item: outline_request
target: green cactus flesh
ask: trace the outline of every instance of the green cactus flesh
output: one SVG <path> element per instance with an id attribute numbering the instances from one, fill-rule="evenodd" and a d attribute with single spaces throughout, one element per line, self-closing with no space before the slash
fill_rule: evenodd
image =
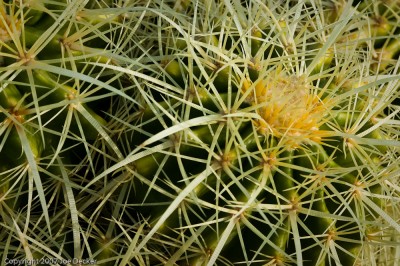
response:
<path id="1" fill-rule="evenodd" d="M 1 217 L 0 248 L 5 257 L 25 258 L 94 259 L 100 265 L 395 265 L 400 262 L 399 171 L 399 64 L 397 60 L 400 48 L 397 36 L 400 30 L 397 13 L 400 9 L 396 1 L 386 1 L 354 3 L 345 1 L 205 1 L 83 1 L 65 1 L 22 1 L 18 4 L 3 0 L 0 8 L 3 18 L 0 22 L 1 72 L 0 107 L 0 213 Z"/>

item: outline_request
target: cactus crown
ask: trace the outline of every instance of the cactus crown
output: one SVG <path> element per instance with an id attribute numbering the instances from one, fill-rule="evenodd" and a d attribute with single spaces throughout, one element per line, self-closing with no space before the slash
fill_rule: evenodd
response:
<path id="1" fill-rule="evenodd" d="M 306 81 L 304 77 L 291 76 L 287 76 L 278 71 L 274 71 L 266 77 L 260 80 L 255 81 L 253 88 L 246 79 L 243 85 L 242 91 L 245 95 L 248 90 L 254 91 L 246 99 L 252 104 L 258 106 L 257 113 L 261 117 L 256 123 L 260 134 L 272 134 L 279 138 L 286 136 L 292 138 L 292 143 L 293 147 L 298 147 L 305 139 L 313 141 L 317 141 L 321 139 L 322 132 L 319 131 L 319 127 L 323 122 L 327 112 L 328 104 L 323 102 L 318 96 L 312 92 L 312 86 Z"/>

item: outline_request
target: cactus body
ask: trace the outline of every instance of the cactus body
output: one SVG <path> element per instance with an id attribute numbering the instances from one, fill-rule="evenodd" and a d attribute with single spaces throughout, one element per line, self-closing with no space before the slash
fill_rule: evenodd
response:
<path id="1" fill-rule="evenodd" d="M 398 148 L 387 145 L 389 139 L 397 141 L 387 130 L 387 125 L 378 122 L 387 117 L 384 110 L 389 104 L 384 104 L 379 108 L 371 108 L 372 102 L 383 101 L 374 97 L 375 85 L 370 78 L 377 75 L 374 61 L 360 58 L 365 51 L 365 41 L 350 40 L 355 34 L 350 23 L 363 24 L 359 32 L 366 34 L 376 49 L 384 49 L 382 39 L 394 28 L 383 18 L 368 28 L 369 19 L 358 19 L 354 14 L 356 8 L 349 3 L 335 3 L 335 13 L 326 17 L 325 6 L 314 6 L 310 3 L 291 3 L 281 10 L 270 5 L 251 1 L 230 3 L 197 1 L 198 6 L 182 6 L 186 13 L 196 17 L 206 17 L 212 26 L 201 20 L 189 22 L 187 27 L 196 29 L 194 35 L 186 35 L 177 29 L 187 21 L 177 16 L 174 23 L 165 18 L 164 29 L 158 37 L 164 41 L 159 47 L 162 72 L 158 78 L 167 83 L 142 88 L 144 93 L 163 100 L 153 105 L 153 120 L 150 113 L 146 113 L 146 119 L 131 121 L 139 128 L 149 120 L 156 130 L 133 151 L 139 155 L 142 148 L 153 152 L 137 161 L 131 186 L 145 191 L 129 198 L 145 216 L 150 225 L 148 233 L 138 245 L 136 251 L 151 247 L 155 238 L 168 250 L 165 260 L 167 265 L 232 265 L 236 263 L 245 263 L 257 265 L 356 265 L 371 262 L 367 249 L 370 228 L 385 221 L 381 216 L 393 202 L 383 200 L 386 178 L 393 175 L 385 171 L 398 160 Z M 198 93 L 205 90 L 215 103 L 213 109 L 203 103 Z M 398 88 L 384 82 L 379 91 L 398 95 Z M 381 65 L 381 74 L 390 72 L 388 65 Z M 150 172 L 140 172 L 141 161 L 144 169 L 155 169 Z M 183 149 L 188 145 L 195 147 L 191 152 Z M 190 161 L 201 161 L 194 169 Z M 396 221 L 392 212 L 387 222 Z M 387 43 L 395 43 L 394 39 L 387 37 Z M 388 48 L 395 51 L 395 44 L 389 44 Z M 193 134 L 199 128 L 204 128 L 200 134 Z M 200 154 L 202 149 L 208 153 L 208 157 Z M 158 202 L 160 206 L 151 211 L 153 205 Z M 318 21 L 326 21 L 327 25 L 320 25 Z M 212 136 L 211 141 L 203 141 L 208 136 Z M 216 115 L 213 121 L 207 119 L 212 115 Z M 190 121 L 200 121 L 196 126 Z M 226 12 L 227 18 L 218 12 Z"/>
<path id="2" fill-rule="evenodd" d="M 0 115 L 0 213 L 2 221 L 0 250 L 17 258 L 93 259 L 104 265 L 369 265 L 398 263 L 400 226 L 398 213 L 399 197 L 399 82 L 397 5 L 388 1 L 366 4 L 341 1 L 290 1 L 279 3 L 271 1 L 82 1 L 74 2 L 2 1 L 0 29 L 1 64 Z"/>

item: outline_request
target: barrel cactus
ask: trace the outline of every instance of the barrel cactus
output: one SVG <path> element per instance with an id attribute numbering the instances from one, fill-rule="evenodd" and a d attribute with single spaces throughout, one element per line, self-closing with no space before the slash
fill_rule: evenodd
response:
<path id="1" fill-rule="evenodd" d="M 396 207 L 398 199 L 398 108 L 399 86 L 397 52 L 398 19 L 395 14 L 398 7 L 396 3 L 363 3 L 316 1 L 284 1 L 277 4 L 271 1 L 181 1 L 173 5 L 164 4 L 150 11 L 155 13 L 154 26 L 158 30 L 150 29 L 148 36 L 150 63 L 140 72 L 121 68 L 137 85 L 139 105 L 132 104 L 133 115 L 128 113 L 115 128 L 121 146 L 128 146 L 125 160 L 113 165 L 95 179 L 94 183 L 123 166 L 130 166 L 130 181 L 122 185 L 126 194 L 126 202 L 142 215 L 148 226 L 144 236 L 133 250 L 134 254 L 151 250 L 161 255 L 152 259 L 166 265 L 231 265 L 237 263 L 260 265 L 363 265 L 399 262 L 397 245 L 399 229 Z"/>
<path id="2" fill-rule="evenodd" d="M 396 265 L 400 261 L 399 232 L 399 96 L 399 23 L 397 14 L 400 8 L 396 1 L 366 1 L 361 3 L 349 1 L 180 1 L 118 1 L 114 3 L 82 1 L 57 5 L 53 3 L 30 5 L 3 4 L 2 65 L 1 193 L 3 257 L 33 258 L 42 256 L 61 259 L 93 259 L 100 265 Z M 27 19 L 36 12 L 44 17 Z M 33 33 L 40 24 L 43 32 Z"/>
<path id="3" fill-rule="evenodd" d="M 107 68 L 93 65 L 93 63 L 116 64 L 115 57 L 119 56 L 118 49 L 123 49 L 124 44 L 117 41 L 130 24 L 129 18 L 123 16 L 123 10 L 113 5 L 112 1 L 0 1 L 0 57 L 1 61 L 0 116 L 0 213 L 1 217 L 0 250 L 2 265 L 24 264 L 23 258 L 30 265 L 47 265 L 87 258 L 96 259 L 95 241 L 105 238 L 104 234 L 89 234 L 97 222 L 97 217 L 91 217 L 93 205 L 84 205 L 103 196 L 92 192 L 78 195 L 80 188 L 99 171 L 102 161 L 97 160 L 96 154 L 103 154 L 102 144 L 113 148 L 114 152 L 103 156 L 114 156 L 122 160 L 122 156 L 105 127 L 110 117 L 106 115 L 112 105 L 113 97 L 118 96 L 132 100 L 120 87 L 121 75 Z M 131 27 L 128 34 L 134 33 Z"/>

